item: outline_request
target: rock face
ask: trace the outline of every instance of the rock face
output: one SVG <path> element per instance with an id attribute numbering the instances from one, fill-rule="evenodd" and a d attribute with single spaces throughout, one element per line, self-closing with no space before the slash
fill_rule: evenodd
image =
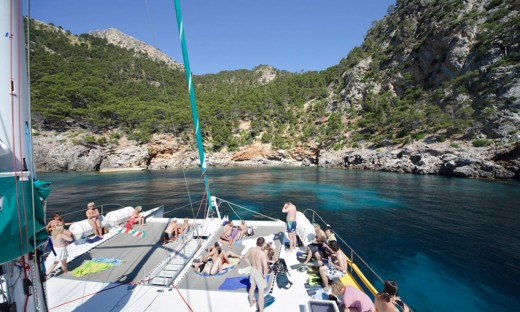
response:
<path id="1" fill-rule="evenodd" d="M 462 143 L 456 148 L 455 144 L 443 143 L 428 144 L 421 142 L 398 148 L 394 147 L 346 149 L 338 151 L 328 150 L 306 150 L 302 148 L 296 148 L 290 151 L 282 150 L 273 151 L 269 145 L 255 144 L 235 152 L 207 153 L 207 165 L 216 167 L 239 166 L 313 166 L 342 168 L 360 170 L 373 170 L 404 173 L 423 174 L 435 174 L 460 177 L 508 179 L 520 179 L 520 142 L 498 148 L 478 148 Z M 138 167 L 153 170 L 175 168 L 197 167 L 199 165 L 198 152 L 188 148 L 170 135 L 155 135 L 150 143 L 141 145 L 122 137 L 117 145 L 103 146 L 74 143 L 70 134 L 49 132 L 34 137 L 34 155 L 38 170 L 49 171 L 92 171 L 104 169 L 117 169 Z"/>
<path id="2" fill-rule="evenodd" d="M 183 66 L 158 49 L 139 40 L 131 36 L 121 32 L 114 28 L 110 28 L 105 30 L 97 30 L 90 33 L 93 36 L 106 39 L 109 43 L 122 48 L 135 51 L 137 55 L 145 55 L 150 58 L 156 61 L 161 61 L 167 64 L 170 68 L 184 70 Z"/>

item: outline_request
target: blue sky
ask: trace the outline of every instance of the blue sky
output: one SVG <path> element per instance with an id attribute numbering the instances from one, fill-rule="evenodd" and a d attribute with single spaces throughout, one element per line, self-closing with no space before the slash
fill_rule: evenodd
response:
<path id="1" fill-rule="evenodd" d="M 384 17 L 389 5 L 395 4 L 395 0 L 207 0 L 180 0 L 191 67 L 193 74 L 216 73 L 223 70 L 251 69 L 260 64 L 271 65 L 278 69 L 294 72 L 313 70 L 322 70 L 339 63 L 352 48 L 361 44 L 364 36 L 373 22 Z M 45 22 L 52 23 L 76 34 L 113 27 L 151 45 L 155 46 L 177 61 L 182 63 L 182 54 L 179 41 L 173 0 L 89 0 L 37 0 L 31 2 L 31 17 Z"/>

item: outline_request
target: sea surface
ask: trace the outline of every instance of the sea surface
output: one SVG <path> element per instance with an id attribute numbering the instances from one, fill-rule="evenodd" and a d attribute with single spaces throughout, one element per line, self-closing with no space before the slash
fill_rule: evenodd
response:
<path id="1" fill-rule="evenodd" d="M 222 205 L 222 212 L 237 220 L 236 212 L 242 218 L 253 219 L 265 214 L 284 220 L 281 209 L 285 201 L 292 201 L 299 210 L 314 209 L 382 278 L 395 280 L 399 285 L 399 295 L 416 311 L 518 311 L 520 304 L 520 183 L 516 181 L 492 181 L 445 177 L 315 168 L 208 168 L 211 194 L 256 211 L 250 212 Z M 128 206 L 142 205 L 144 210 L 165 204 L 168 217 L 191 217 L 197 213 L 201 215 L 205 208 L 200 202 L 203 195 L 199 169 L 110 173 L 40 173 L 38 179 L 52 182 L 53 191 L 47 203 L 48 213 L 61 212 L 67 222 L 82 219 L 88 202 L 93 201 L 99 206 L 103 205 L 104 212 L 118 208 L 117 204 Z M 371 275 L 367 274 L 379 289 L 382 285 Z"/>

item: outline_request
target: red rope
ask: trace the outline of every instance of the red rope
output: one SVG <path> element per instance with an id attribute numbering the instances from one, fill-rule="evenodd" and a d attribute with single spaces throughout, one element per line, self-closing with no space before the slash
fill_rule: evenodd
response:
<path id="1" fill-rule="evenodd" d="M 183 295 L 182 295 L 177 287 L 173 284 L 172 285 L 177 291 L 179 295 L 186 305 L 191 312 L 193 312 L 193 310 L 189 304 L 185 299 Z"/>

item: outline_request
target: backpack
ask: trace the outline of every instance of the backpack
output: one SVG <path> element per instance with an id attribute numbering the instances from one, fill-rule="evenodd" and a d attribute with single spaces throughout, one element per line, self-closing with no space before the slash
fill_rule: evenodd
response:
<path id="1" fill-rule="evenodd" d="M 279 288 L 288 289 L 292 286 L 293 283 L 289 281 L 287 274 L 291 275 L 288 271 L 287 265 L 284 259 L 283 258 L 279 258 L 271 267 L 270 271 L 274 273 L 276 276 L 276 281 L 277 285 Z"/>

